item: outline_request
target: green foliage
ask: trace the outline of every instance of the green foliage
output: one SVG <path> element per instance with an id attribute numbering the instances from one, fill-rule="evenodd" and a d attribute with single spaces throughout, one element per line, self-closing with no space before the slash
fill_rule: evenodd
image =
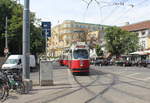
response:
<path id="1" fill-rule="evenodd" d="M 100 46 L 98 45 L 96 45 L 96 52 L 97 56 L 103 56 L 103 52 Z"/>
<path id="2" fill-rule="evenodd" d="M 34 54 L 41 53 L 45 51 L 45 38 L 42 37 L 41 32 L 41 28 L 40 27 L 36 27 L 32 24 L 30 25 L 32 33 L 31 31 L 30 35 L 31 33 L 30 44 L 30 49 L 32 54 Z"/>
<path id="3" fill-rule="evenodd" d="M 4 55 L 3 52 L 5 45 L 5 39 L 4 35 L 5 31 L 5 21 L 6 15 L 8 18 L 8 45 L 10 53 L 15 54 L 21 54 L 22 52 L 22 34 L 23 16 L 23 6 L 21 4 L 17 4 L 15 0 L 0 0 L 0 55 Z M 30 39 L 31 53 L 33 54 L 40 53 L 44 51 L 44 40 L 41 35 L 41 31 L 40 27 L 35 26 L 34 24 L 38 24 L 36 23 L 40 21 L 39 20 L 35 18 L 35 14 L 34 13 L 30 13 L 30 34 Z"/>
<path id="4" fill-rule="evenodd" d="M 138 39 L 137 35 L 134 34 L 136 33 L 131 33 L 127 31 L 125 31 L 117 27 L 108 27 L 108 29 L 107 27 L 105 31 L 106 35 L 105 33 L 106 48 L 108 51 L 109 52 L 113 54 L 114 55 L 118 56 L 122 54 L 127 54 L 131 52 L 136 51 L 138 48 Z"/>

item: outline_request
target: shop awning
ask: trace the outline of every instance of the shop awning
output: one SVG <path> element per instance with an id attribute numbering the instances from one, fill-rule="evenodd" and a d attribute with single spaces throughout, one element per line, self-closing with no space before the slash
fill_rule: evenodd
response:
<path id="1" fill-rule="evenodd" d="M 148 54 L 147 53 L 143 51 L 138 51 L 130 53 L 131 54 L 144 55 Z"/>

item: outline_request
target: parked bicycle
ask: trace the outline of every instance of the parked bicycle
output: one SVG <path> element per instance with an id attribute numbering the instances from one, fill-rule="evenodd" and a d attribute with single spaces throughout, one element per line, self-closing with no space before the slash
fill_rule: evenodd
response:
<path id="1" fill-rule="evenodd" d="M 7 96 L 8 98 L 9 92 L 8 79 L 5 74 L 1 71 L 0 72 L 0 100 L 2 101 L 6 100 Z"/>
<path id="2" fill-rule="evenodd" d="M 2 71 L 2 72 L 4 76 L 2 77 L 1 84 L 0 98 L 1 100 L 5 100 L 9 95 L 9 90 L 14 90 L 18 93 L 20 94 L 24 93 L 25 88 L 24 84 L 22 80 L 22 76 L 18 73 L 16 73 L 12 71 L 8 70 L 6 70 Z"/>

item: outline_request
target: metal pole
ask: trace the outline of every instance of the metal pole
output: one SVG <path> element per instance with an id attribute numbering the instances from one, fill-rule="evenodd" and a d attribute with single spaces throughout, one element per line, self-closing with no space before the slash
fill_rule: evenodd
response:
<path id="1" fill-rule="evenodd" d="M 47 37 L 48 31 L 46 29 L 45 36 L 45 43 L 46 41 L 45 46 L 46 58 L 47 60 Z"/>
<path id="2" fill-rule="evenodd" d="M 7 17 L 6 17 L 5 30 L 5 48 L 8 48 L 8 44 L 7 33 Z"/>
<path id="3" fill-rule="evenodd" d="M 30 53 L 30 23 L 29 14 L 30 16 L 29 11 L 30 13 L 29 8 L 29 0 L 24 0 L 24 5 L 23 20 L 23 79 L 30 79 L 30 68 L 29 63 L 30 63 L 29 61 L 30 57 L 29 59 Z"/>
<path id="4" fill-rule="evenodd" d="M 8 25 L 7 24 L 8 20 L 6 15 L 5 27 L 5 49 L 8 49 L 8 42 L 7 33 L 7 29 Z M 6 53 L 6 58 L 8 54 L 9 53 Z"/>

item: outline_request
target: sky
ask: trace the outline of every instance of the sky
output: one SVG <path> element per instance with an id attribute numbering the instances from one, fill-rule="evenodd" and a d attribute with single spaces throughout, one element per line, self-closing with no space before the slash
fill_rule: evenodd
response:
<path id="1" fill-rule="evenodd" d="M 111 25 L 121 26 L 125 25 L 126 22 L 129 22 L 130 24 L 139 22 L 147 20 L 150 20 L 150 0 L 96 0 L 99 2 L 97 2 L 94 0 L 90 3 L 89 7 L 87 9 L 87 3 L 91 0 L 30 0 L 30 10 L 31 12 L 35 12 L 37 18 L 41 18 L 42 21 L 51 21 L 53 27 L 54 26 L 60 23 L 61 23 L 65 20 L 74 20 L 78 22 L 92 23 L 96 24 Z M 20 0 L 21 4 L 23 4 L 24 0 Z"/>

